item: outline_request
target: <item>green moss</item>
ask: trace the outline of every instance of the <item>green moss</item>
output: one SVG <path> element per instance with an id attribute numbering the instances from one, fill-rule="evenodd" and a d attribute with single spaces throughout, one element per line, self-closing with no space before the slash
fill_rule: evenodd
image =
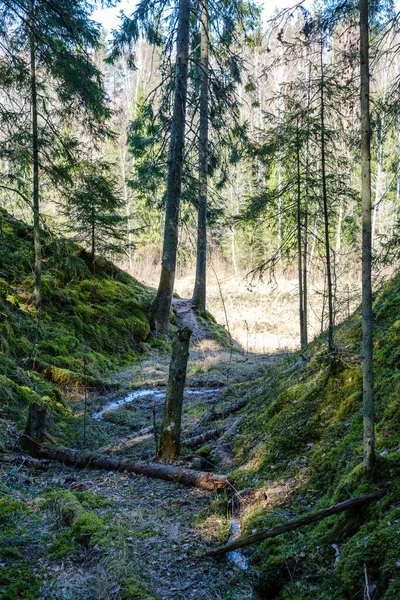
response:
<path id="1" fill-rule="evenodd" d="M 106 260 L 98 259 L 95 277 L 90 272 L 88 254 L 71 240 L 57 240 L 43 230 L 43 308 L 40 328 L 37 321 L 37 312 L 32 301 L 34 288 L 32 273 L 33 256 L 32 229 L 2 211 L 2 244 L 0 250 L 2 269 L 0 281 L 0 310 L 2 317 L 0 324 L 0 397 L 7 417 L 22 422 L 26 416 L 26 407 L 35 399 L 46 396 L 46 403 L 56 421 L 64 408 L 62 398 L 57 388 L 62 389 L 64 393 L 79 392 L 86 386 L 92 389 L 104 388 L 106 377 L 114 371 L 135 361 L 150 330 L 146 309 L 153 292 Z"/>
<path id="2" fill-rule="evenodd" d="M 37 540 L 40 535 L 40 529 L 38 519 L 31 511 L 25 502 L 8 495 L 0 498 L 0 598 L 6 600 L 15 600 L 20 598 L 37 599 L 40 575 L 40 567 L 34 570 L 26 554 L 33 545 L 37 544 Z"/>
<path id="3" fill-rule="evenodd" d="M 104 522 L 99 516 L 92 512 L 83 511 L 76 519 L 72 526 L 72 531 L 80 543 L 87 545 L 91 542 L 94 544 L 101 543 L 104 538 Z"/>
<path id="4" fill-rule="evenodd" d="M 157 597 L 150 593 L 148 589 L 133 576 L 129 576 L 122 580 L 121 585 L 121 592 L 120 592 L 122 600 L 157 600 Z"/>

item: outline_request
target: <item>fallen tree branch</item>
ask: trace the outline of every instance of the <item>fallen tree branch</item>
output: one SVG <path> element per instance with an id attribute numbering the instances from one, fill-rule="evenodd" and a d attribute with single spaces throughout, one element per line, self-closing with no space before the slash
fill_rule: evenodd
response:
<path id="1" fill-rule="evenodd" d="M 236 412 L 245 407 L 252 397 L 251 395 L 244 397 L 229 405 L 221 409 L 212 411 L 211 418 L 215 420 L 221 418 L 225 417 Z"/>
<path id="2" fill-rule="evenodd" d="M 299 527 L 319 521 L 335 514 L 367 504 L 384 495 L 388 490 L 384 489 L 371 494 L 351 499 L 332 506 L 316 513 L 307 515 L 298 519 L 293 520 L 265 531 L 241 538 L 235 541 L 208 551 L 197 558 L 215 557 L 237 549 L 269 539 L 276 537 L 286 532 L 299 528 Z"/>
<path id="3" fill-rule="evenodd" d="M 96 452 L 100 454 L 110 452 L 114 447 L 121 446 L 119 447 L 129 446 L 136 441 L 142 441 L 140 438 L 149 434 L 153 433 L 155 427 L 151 426 L 142 429 L 128 436 L 116 440 L 112 443 L 97 449 Z"/>
<path id="4" fill-rule="evenodd" d="M 200 445 L 206 441 L 217 438 L 227 431 L 229 425 L 223 425 L 219 427 L 205 432 L 196 436 L 184 440 L 184 444 L 187 446 L 192 447 Z"/>
<path id="5" fill-rule="evenodd" d="M 58 447 L 51 447 L 40 444 L 39 451 L 39 457 L 48 458 L 67 465 L 78 467 L 105 470 L 110 471 L 129 472 L 150 477 L 212 490 L 228 487 L 230 484 L 228 477 L 203 471 L 199 471 L 160 463 L 141 461 L 132 462 L 126 459 L 118 459 L 105 456 Z"/>
<path id="6" fill-rule="evenodd" d="M 226 430 L 218 441 L 218 445 L 219 445 L 228 441 L 233 437 L 236 432 L 238 427 L 241 422 L 245 417 L 245 415 L 240 415 L 234 422 L 228 426 Z"/>

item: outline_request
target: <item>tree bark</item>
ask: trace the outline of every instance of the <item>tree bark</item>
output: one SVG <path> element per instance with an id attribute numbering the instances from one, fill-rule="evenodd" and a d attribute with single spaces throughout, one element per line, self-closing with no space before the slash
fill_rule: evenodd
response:
<path id="1" fill-rule="evenodd" d="M 46 425 L 46 408 L 38 403 L 34 401 L 29 407 L 27 421 L 24 432 L 19 441 L 22 448 L 25 451 L 32 457 L 37 458 L 38 456 L 38 443 L 42 443 L 45 438 L 46 432 L 45 433 Z"/>
<path id="2" fill-rule="evenodd" d="M 351 499 L 335 505 L 315 513 L 290 521 L 283 525 L 277 526 L 268 530 L 245 537 L 233 542 L 209 551 L 197 558 L 213 557 L 218 556 L 237 549 L 272 538 L 276 537 L 284 533 L 298 528 L 302 526 L 317 522 L 326 518 L 344 511 L 358 507 L 369 503 L 377 499 L 387 493 L 387 490 L 383 490 L 371 494 Z"/>
<path id="3" fill-rule="evenodd" d="M 131 462 L 127 459 L 118 459 L 60 447 L 50 447 L 41 445 L 39 449 L 39 457 L 46 458 L 68 465 L 81 468 L 87 468 L 121 472 L 129 472 L 146 476 L 211 490 L 223 488 L 230 486 L 229 478 L 225 476 L 203 471 L 198 471 L 175 466 L 152 462 L 140 461 Z"/>
<path id="4" fill-rule="evenodd" d="M 300 339 L 301 349 L 305 349 L 307 344 L 305 339 L 304 316 L 303 272 L 302 242 L 301 227 L 301 181 L 300 158 L 299 123 L 297 119 L 296 132 L 296 152 L 297 174 L 297 235 L 298 257 L 298 273 L 299 295 L 299 313 L 300 335 Z"/>
<path id="5" fill-rule="evenodd" d="M 40 213 L 39 198 L 39 153 L 38 130 L 37 84 L 36 77 L 36 59 L 35 36 L 35 1 L 31 0 L 30 5 L 30 72 L 31 94 L 31 101 L 32 105 L 31 109 L 32 121 L 32 151 L 33 173 L 33 216 L 34 238 L 34 290 L 35 304 L 40 314 L 42 303 L 41 263 Z"/>
<path id="6" fill-rule="evenodd" d="M 208 183 L 208 112 L 209 56 L 208 0 L 202 0 L 201 25 L 201 47 L 200 70 L 200 113 L 199 136 L 199 184 L 198 207 L 197 249 L 196 260 L 196 274 L 193 298 L 193 303 L 200 312 L 204 314 L 206 309 L 206 281 L 207 259 L 207 205 Z"/>
<path id="7" fill-rule="evenodd" d="M 160 456 L 163 458 L 177 458 L 180 454 L 181 421 L 182 413 L 183 397 L 189 352 L 189 347 L 191 332 L 187 327 L 178 330 L 173 344 L 172 355 L 169 370 L 169 377 L 163 413 L 163 418 L 160 439 Z"/>
<path id="8" fill-rule="evenodd" d="M 252 395 L 248 395 L 225 407 L 218 410 L 212 410 L 211 418 L 215 420 L 216 419 L 223 418 L 229 415 L 238 411 L 242 408 L 246 406 L 253 396 Z"/>
<path id="9" fill-rule="evenodd" d="M 152 331 L 162 334 L 167 333 L 174 286 L 178 241 L 178 232 L 184 150 L 188 68 L 190 8 L 190 0 L 180 0 L 177 37 L 177 49 L 175 83 L 174 103 L 168 161 L 168 173 L 166 197 L 166 208 L 161 276 L 157 293 L 150 310 L 150 322 Z"/>
<path id="10" fill-rule="evenodd" d="M 198 446 L 209 440 L 218 438 L 219 437 L 228 430 L 228 425 L 224 425 L 211 430 L 207 431 L 203 433 L 184 440 L 184 444 L 187 446 L 192 447 Z"/>
<path id="11" fill-rule="evenodd" d="M 369 476 L 372 471 L 375 459 L 374 399 L 373 354 L 373 322 L 371 266 L 372 254 L 371 194 L 371 137 L 369 95 L 370 78 L 369 71 L 369 15 L 368 0 L 359 0 L 360 20 L 360 63 L 361 85 L 360 94 L 361 116 L 361 153 L 362 241 L 362 330 L 363 334 L 362 347 L 363 398 L 363 442 L 364 470 Z"/>
<path id="12" fill-rule="evenodd" d="M 320 97 L 321 108 L 320 106 L 321 126 L 321 165 L 322 185 L 324 224 L 326 263 L 327 290 L 328 300 L 328 352 L 332 353 L 334 349 L 333 338 L 333 330 L 334 326 L 333 313 L 333 300 L 332 287 L 331 264 L 330 252 L 329 231 L 329 215 L 326 176 L 325 136 L 325 109 L 324 88 L 325 84 L 324 79 L 323 48 L 323 39 L 321 36 L 320 66 L 321 70 Z"/>

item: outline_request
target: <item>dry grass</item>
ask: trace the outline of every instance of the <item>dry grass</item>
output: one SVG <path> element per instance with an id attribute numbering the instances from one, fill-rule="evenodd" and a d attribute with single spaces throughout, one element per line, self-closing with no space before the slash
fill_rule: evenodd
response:
<path id="1" fill-rule="evenodd" d="M 276 273 L 274 281 L 261 280 L 247 276 L 248 270 L 234 271 L 232 266 L 215 252 L 209 262 L 207 286 L 207 308 L 215 317 L 219 323 L 224 325 L 245 351 L 263 354 L 297 349 L 299 345 L 299 306 L 297 272 L 295 267 Z M 336 265 L 336 279 L 334 283 L 336 289 L 335 318 L 337 324 L 351 314 L 360 303 L 361 295 L 361 282 L 355 266 L 348 266 L 344 265 Z M 327 315 L 322 266 L 317 262 L 309 278 L 308 313 L 308 324 L 310 340 L 327 328 Z M 147 253 L 143 253 L 132 265 L 132 273 L 137 279 L 150 286 L 157 287 L 160 273 L 158 250 L 151 245 Z M 178 268 L 174 290 L 183 298 L 190 298 L 193 292 L 195 273 L 194 266 Z M 325 317 L 321 326 L 322 312 Z M 127 265 L 121 265 L 128 270 Z"/>

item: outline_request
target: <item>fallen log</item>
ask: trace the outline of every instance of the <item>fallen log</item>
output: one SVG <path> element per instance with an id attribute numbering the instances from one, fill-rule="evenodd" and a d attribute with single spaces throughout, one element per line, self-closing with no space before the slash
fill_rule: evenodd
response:
<path id="1" fill-rule="evenodd" d="M 153 433 L 155 427 L 151 426 L 142 429 L 128 436 L 119 439 L 110 444 L 108 444 L 97 449 L 96 452 L 100 454 L 106 453 L 112 451 L 116 447 L 122 447 L 129 446 L 137 441 L 142 441 L 143 436 L 147 436 L 149 434 Z"/>
<path id="2" fill-rule="evenodd" d="M 229 478 L 225 476 L 203 471 L 198 471 L 181 467 L 152 462 L 140 461 L 131 462 L 127 459 L 120 459 L 59 447 L 40 445 L 39 450 L 39 457 L 46 458 L 68 465 L 83 468 L 87 468 L 123 472 L 128 472 L 197 487 L 213 490 L 228 487 L 230 484 Z"/>
<path id="3" fill-rule="evenodd" d="M 22 455 L 6 455 L 0 454 L 0 463 L 3 463 L 24 466 L 38 470 L 48 470 L 49 466 L 47 462 L 30 457 Z"/>
<path id="4" fill-rule="evenodd" d="M 222 435 L 228 429 L 228 425 L 223 425 L 219 427 L 212 430 L 207 431 L 202 434 L 185 439 L 183 443 L 187 446 L 192 447 L 200 445 L 207 441 L 211 439 L 215 439 Z"/>
<path id="5" fill-rule="evenodd" d="M 369 503 L 377 499 L 387 493 L 388 489 L 384 489 L 371 494 L 354 498 L 340 503 L 315 513 L 287 522 L 286 524 L 277 526 L 265 531 L 241 538 L 235 541 L 208 551 L 197 558 L 215 557 L 237 549 L 269 539 L 276 537 L 284 533 L 312 523 L 317 522 L 326 518 L 344 511 L 358 507 Z"/>
<path id="6" fill-rule="evenodd" d="M 242 422 L 245 417 L 245 415 L 240 415 L 234 422 L 228 426 L 226 430 L 218 441 L 219 445 L 228 441 L 234 436 L 240 423 Z"/>
<path id="7" fill-rule="evenodd" d="M 244 397 L 229 405 L 221 409 L 212 411 L 211 418 L 215 420 L 221 418 L 225 417 L 236 412 L 245 407 L 250 400 L 252 396 L 244 396 Z"/>
<path id="8" fill-rule="evenodd" d="M 212 417 L 213 412 L 213 408 L 211 407 L 205 412 L 201 418 L 188 429 L 185 433 L 187 435 L 191 435 L 189 436 L 194 437 L 194 433 L 202 427 L 203 423 L 204 423 L 209 419 Z"/>

